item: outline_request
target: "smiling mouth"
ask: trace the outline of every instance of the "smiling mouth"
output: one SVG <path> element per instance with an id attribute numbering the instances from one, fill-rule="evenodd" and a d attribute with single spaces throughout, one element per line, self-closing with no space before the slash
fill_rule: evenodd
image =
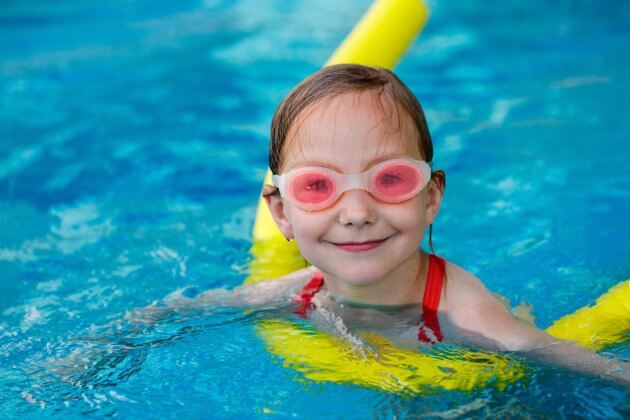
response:
<path id="1" fill-rule="evenodd" d="M 337 243 L 329 242 L 333 245 L 338 248 L 351 252 L 362 252 L 374 249 L 382 245 L 385 241 L 394 236 L 395 235 L 379 240 L 360 242 L 355 242 Z"/>

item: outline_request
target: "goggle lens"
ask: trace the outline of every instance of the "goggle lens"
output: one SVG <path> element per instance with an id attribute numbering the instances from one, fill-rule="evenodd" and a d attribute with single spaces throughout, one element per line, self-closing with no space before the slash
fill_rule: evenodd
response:
<path id="1" fill-rule="evenodd" d="M 312 171 L 314 172 L 304 172 L 297 175 L 292 179 L 288 187 L 290 195 L 299 202 L 305 204 L 311 204 L 315 205 L 324 203 L 335 194 L 335 184 L 332 178 L 325 174 Z"/>
<path id="2" fill-rule="evenodd" d="M 422 184 L 423 178 L 422 172 L 415 167 L 404 163 L 399 163 L 385 166 L 376 173 L 372 182 L 375 192 L 383 198 L 397 201 L 406 197 L 410 194 L 414 193 L 418 186 Z"/>

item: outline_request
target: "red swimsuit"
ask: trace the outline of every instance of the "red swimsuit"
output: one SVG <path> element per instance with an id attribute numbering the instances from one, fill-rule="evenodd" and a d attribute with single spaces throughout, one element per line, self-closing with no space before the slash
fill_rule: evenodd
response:
<path id="1" fill-rule="evenodd" d="M 443 341 L 444 338 L 440 330 L 437 314 L 442 289 L 444 281 L 445 265 L 445 260 L 434 255 L 430 255 L 429 263 L 429 267 L 423 299 L 423 313 L 424 325 L 420 328 L 418 336 L 420 341 L 433 343 Z M 305 318 L 308 311 L 312 305 L 311 301 L 313 297 L 321 288 L 324 283 L 324 279 L 321 272 L 317 272 L 294 299 L 300 305 L 295 312 L 300 317 Z"/>

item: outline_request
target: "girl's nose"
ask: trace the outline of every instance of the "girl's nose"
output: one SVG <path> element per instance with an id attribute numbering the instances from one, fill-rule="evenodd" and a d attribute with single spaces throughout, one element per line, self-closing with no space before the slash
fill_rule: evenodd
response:
<path id="1" fill-rule="evenodd" d="M 376 214 L 374 208 L 375 203 L 369 192 L 362 190 L 349 190 L 344 193 L 337 204 L 339 211 L 339 222 L 343 225 L 351 225 L 360 226 L 366 224 L 373 224 L 376 218 Z"/>

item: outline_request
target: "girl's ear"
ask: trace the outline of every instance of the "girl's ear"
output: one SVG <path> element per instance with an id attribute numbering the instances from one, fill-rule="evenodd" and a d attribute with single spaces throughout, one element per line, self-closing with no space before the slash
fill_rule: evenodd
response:
<path id="1" fill-rule="evenodd" d="M 279 229 L 287 240 L 293 239 L 294 235 L 292 227 L 290 222 L 286 216 L 285 212 L 284 203 L 278 190 L 274 186 L 268 185 L 264 185 L 262 195 L 266 202 L 271 214 Z"/>
<path id="2" fill-rule="evenodd" d="M 427 226 L 432 224 L 439 210 L 446 182 L 445 173 L 440 170 L 433 173 L 428 185 L 427 197 L 426 218 L 425 223 Z"/>

